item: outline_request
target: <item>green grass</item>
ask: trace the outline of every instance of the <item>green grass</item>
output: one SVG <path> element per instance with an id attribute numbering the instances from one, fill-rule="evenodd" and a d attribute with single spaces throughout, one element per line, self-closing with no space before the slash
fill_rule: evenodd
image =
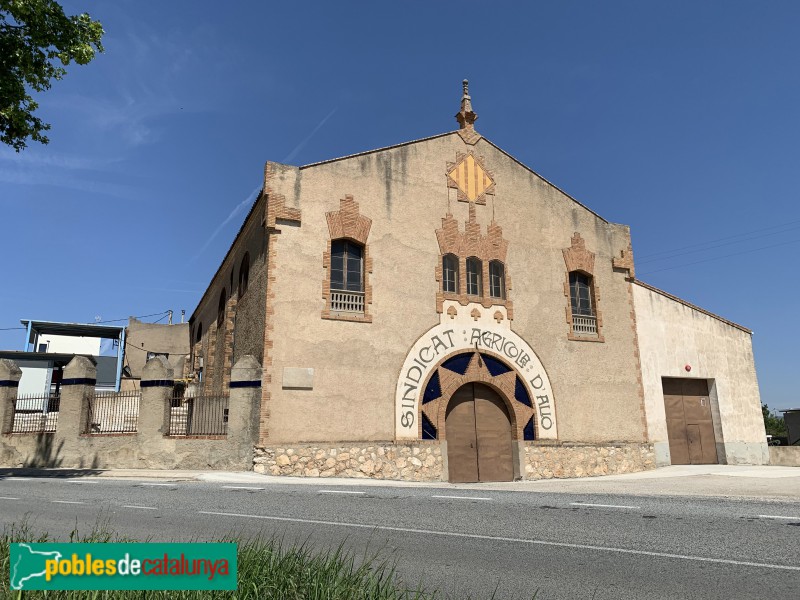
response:
<path id="1" fill-rule="evenodd" d="M 67 540 L 52 539 L 47 535 L 37 535 L 25 524 L 5 530 L 0 541 L 0 597 L 12 599 L 112 599 L 125 598 L 154 599 L 235 598 L 245 600 L 432 600 L 441 596 L 404 586 L 390 562 L 381 559 L 379 555 L 365 556 L 363 561 L 353 553 L 341 547 L 333 551 L 317 552 L 307 545 L 289 546 L 276 539 L 257 539 L 241 542 L 235 539 L 224 539 L 218 541 L 238 543 L 238 590 L 234 592 L 180 591 L 11 591 L 9 584 L 9 544 L 19 542 L 118 542 L 133 541 L 119 538 L 100 525 L 87 535 L 80 535 L 74 530 Z"/>

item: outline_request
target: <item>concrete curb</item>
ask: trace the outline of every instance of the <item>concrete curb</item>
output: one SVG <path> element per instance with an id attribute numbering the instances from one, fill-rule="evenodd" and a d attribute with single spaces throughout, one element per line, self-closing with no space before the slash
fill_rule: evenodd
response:
<path id="1" fill-rule="evenodd" d="M 520 492 L 642 495 L 743 498 L 800 502 L 800 467 L 786 467 L 721 465 L 674 466 L 630 474 L 581 478 L 492 483 L 452 484 L 445 482 L 416 482 L 359 478 L 312 478 L 264 475 L 251 472 L 131 469 L 0 469 L 0 477 L 93 478 L 151 480 L 183 482 L 190 481 L 230 484 L 244 484 L 265 486 L 300 485 L 334 487 L 390 487 L 456 489 L 465 490 L 492 490 L 508 492 Z"/>

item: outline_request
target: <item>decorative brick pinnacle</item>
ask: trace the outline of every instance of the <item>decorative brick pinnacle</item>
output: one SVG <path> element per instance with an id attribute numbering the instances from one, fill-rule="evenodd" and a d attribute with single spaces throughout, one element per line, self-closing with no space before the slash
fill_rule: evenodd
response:
<path id="1" fill-rule="evenodd" d="M 459 124 L 459 129 L 464 130 L 466 129 L 473 130 L 475 121 L 478 117 L 476 113 L 472 110 L 471 99 L 468 88 L 468 80 L 464 79 L 463 82 L 463 92 L 461 102 L 461 109 L 455 116 Z"/>

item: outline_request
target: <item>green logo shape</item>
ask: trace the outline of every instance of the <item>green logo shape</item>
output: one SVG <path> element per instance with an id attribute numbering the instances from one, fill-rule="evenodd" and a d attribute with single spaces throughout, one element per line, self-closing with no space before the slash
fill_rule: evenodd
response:
<path id="1" fill-rule="evenodd" d="M 237 590 L 237 545 L 233 543 L 15 543 L 10 545 L 10 584 L 12 590 Z"/>

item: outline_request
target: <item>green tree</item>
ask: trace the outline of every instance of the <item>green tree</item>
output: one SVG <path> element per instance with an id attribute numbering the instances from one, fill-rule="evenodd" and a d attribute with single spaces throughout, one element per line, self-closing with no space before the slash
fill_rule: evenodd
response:
<path id="1" fill-rule="evenodd" d="M 766 404 L 762 404 L 762 411 L 766 432 L 768 435 L 779 436 L 787 436 L 787 430 L 784 419 L 771 411 Z"/>
<path id="2" fill-rule="evenodd" d="M 66 72 L 65 67 L 72 62 L 83 65 L 89 63 L 97 52 L 103 52 L 101 41 L 104 31 L 100 22 L 92 20 L 88 14 L 67 16 L 56 0 L 0 0 L 0 142 L 11 146 L 18 152 L 27 146 L 28 139 L 46 144 L 50 141 L 43 133 L 51 127 L 33 114 L 38 107 L 28 91 L 40 92 L 50 88 L 52 80 L 60 80 Z"/>

